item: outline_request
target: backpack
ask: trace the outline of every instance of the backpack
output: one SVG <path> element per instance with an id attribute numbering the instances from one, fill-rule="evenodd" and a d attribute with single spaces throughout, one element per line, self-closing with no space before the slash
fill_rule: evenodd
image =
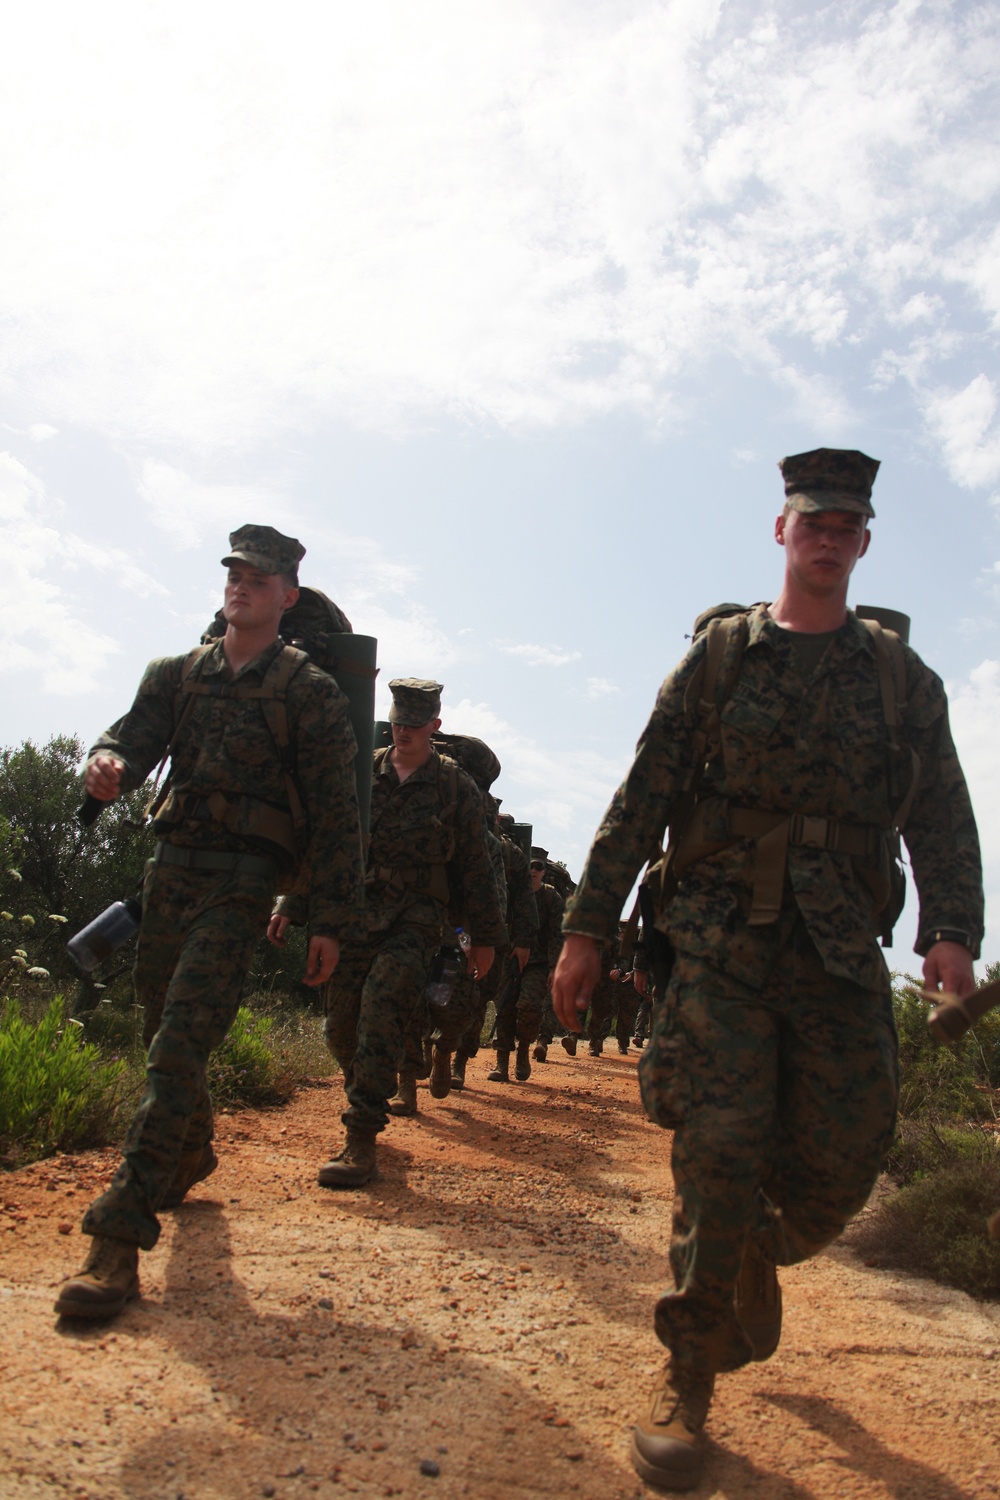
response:
<path id="1" fill-rule="evenodd" d="M 658 843 L 645 873 L 629 924 L 634 930 L 641 912 L 644 928 L 654 941 L 662 939 L 656 956 L 661 966 L 670 964 L 669 944 L 655 925 L 676 892 L 679 875 L 702 854 L 721 848 L 722 844 L 700 845 L 693 835 L 698 803 L 697 793 L 704 771 L 721 749 L 721 712 L 736 686 L 748 637 L 750 607 L 727 603 L 701 613 L 695 622 L 693 639 L 707 635 L 703 669 L 695 673 L 687 688 L 686 705 L 693 706 L 697 694 L 698 719 L 694 737 L 694 776 L 671 821 L 665 850 Z M 867 617 L 862 622 L 870 633 L 873 644 L 887 738 L 887 780 L 890 805 L 894 807 L 891 826 L 882 839 L 881 869 L 858 871 L 871 891 L 882 947 L 891 947 L 894 927 L 904 906 L 906 884 L 899 841 L 919 783 L 920 761 L 914 749 L 909 750 L 911 774 L 905 793 L 900 786 L 899 767 L 903 754 L 900 738 L 907 688 L 905 657 L 899 635 Z M 784 853 L 772 869 L 763 871 L 772 901 L 780 902 L 784 871 Z M 759 832 L 750 821 L 744 836 L 756 837 L 760 848 L 768 820 L 776 827 L 791 820 L 778 815 L 758 814 Z"/>
<path id="2" fill-rule="evenodd" d="M 250 796 L 229 797 L 220 790 L 201 800 L 212 819 L 240 836 L 262 838 L 281 847 L 289 856 L 296 872 L 308 845 L 309 828 L 297 775 L 288 724 L 287 697 L 291 682 L 308 660 L 331 676 L 339 670 L 374 679 L 376 670 L 358 662 L 341 662 L 335 636 L 354 633 L 347 617 L 322 591 L 301 586 L 296 604 L 283 615 L 279 632 L 285 648 L 274 658 L 259 688 L 245 683 L 201 683 L 199 666 L 211 649 L 225 634 L 226 624 L 222 610 L 218 611 L 196 646 L 184 661 L 175 700 L 173 734 L 159 765 L 145 816 L 167 822 L 172 814 L 183 817 L 182 799 L 186 794 L 173 791 L 170 772 L 160 788 L 160 777 L 182 733 L 198 696 L 207 695 L 235 701 L 258 700 L 274 745 L 285 783 L 289 812 Z"/>

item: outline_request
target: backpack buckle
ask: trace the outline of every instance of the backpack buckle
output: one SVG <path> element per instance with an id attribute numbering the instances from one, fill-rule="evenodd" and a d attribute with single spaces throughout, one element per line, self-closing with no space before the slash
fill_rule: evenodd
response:
<path id="1" fill-rule="evenodd" d="M 791 819 L 790 842 L 799 846 L 816 849 L 836 848 L 836 826 L 827 817 L 804 815 L 798 814 Z"/>

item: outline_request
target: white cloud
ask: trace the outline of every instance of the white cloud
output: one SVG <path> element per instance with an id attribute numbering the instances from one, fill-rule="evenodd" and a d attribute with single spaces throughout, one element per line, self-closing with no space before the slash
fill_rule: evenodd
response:
<path id="1" fill-rule="evenodd" d="M 992 149 L 990 91 L 1000 61 L 995 10 L 893 3 L 793 17 L 783 7 L 668 0 L 577 7 L 428 1 L 417 14 L 402 0 L 380 0 L 353 10 L 246 8 L 177 6 L 105 6 L 81 29 L 64 3 L 42 0 L 11 18 L 0 64 L 0 128 L 8 145 L 0 170 L 5 232 L 0 248 L 0 310 L 9 329 L 2 378 L 58 421 L 97 426 L 150 453 L 225 451 L 336 416 L 394 432 L 446 413 L 503 424 L 556 424 L 627 406 L 670 425 L 685 420 L 693 371 L 722 352 L 792 389 L 807 423 L 847 425 L 853 412 L 836 376 L 804 368 L 838 348 L 876 359 L 889 327 L 902 338 L 897 368 L 913 368 L 906 339 L 927 340 L 950 326 L 946 290 L 962 287 L 974 312 L 1000 313 L 993 199 L 1000 181 L 1000 155 Z M 143 479 L 154 514 L 190 539 L 243 495 L 183 482 L 154 467 Z M 23 69 L 23 56 L 44 57 L 45 67 Z"/>
<path id="2" fill-rule="evenodd" d="M 609 679 L 598 677 L 588 677 L 586 685 L 586 697 L 591 700 L 596 700 L 620 693 L 620 687 Z"/>
<path id="3" fill-rule="evenodd" d="M 247 521 L 257 519 L 258 515 L 279 516 L 277 527 L 288 524 L 281 512 L 280 502 L 267 488 L 200 482 L 166 462 L 149 460 L 144 464 L 138 486 L 139 495 L 147 505 L 154 524 L 169 536 L 175 545 L 184 548 L 195 548 L 210 534 L 225 534 Z"/>
<path id="4" fill-rule="evenodd" d="M 1000 741 L 1000 662 L 988 658 L 971 671 L 966 680 L 949 688 L 951 728 L 968 783 L 977 820 L 984 863 L 988 927 L 1000 909 L 1000 781 L 996 775 L 997 746 Z M 995 958 L 997 953 L 991 952 L 986 957 Z"/>
<path id="5" fill-rule="evenodd" d="M 541 666 L 560 667 L 580 659 L 581 652 L 568 650 L 557 645 L 546 645 L 527 643 L 510 643 L 499 640 L 493 642 L 494 646 L 503 653 L 519 657 L 530 667 Z"/>
<path id="6" fill-rule="evenodd" d="M 990 484 L 1000 478 L 1000 428 L 994 422 L 997 409 L 997 394 L 995 384 L 981 372 L 963 389 L 954 393 L 940 393 L 929 399 L 927 405 L 930 422 L 940 441 L 948 469 L 956 483 L 969 488 Z"/>
<path id="7" fill-rule="evenodd" d="M 27 430 L 29 438 L 33 441 L 39 443 L 46 441 L 52 437 L 57 435 L 58 429 L 46 423 L 39 422 L 31 425 Z"/>
<path id="8" fill-rule="evenodd" d="M 48 501 L 43 483 L 9 453 L 0 453 L 0 539 L 5 561 L 5 580 L 0 602 L 0 674 L 31 672 L 43 691 L 62 697 L 87 694 L 96 688 L 108 659 L 121 651 L 116 640 L 88 620 L 91 610 L 82 604 L 67 585 L 65 577 L 83 570 L 112 573 L 119 585 L 139 594 L 167 593 L 161 585 L 135 565 L 121 549 L 103 549 L 48 523 Z M 109 604 L 106 596 L 100 601 L 105 613 Z"/>

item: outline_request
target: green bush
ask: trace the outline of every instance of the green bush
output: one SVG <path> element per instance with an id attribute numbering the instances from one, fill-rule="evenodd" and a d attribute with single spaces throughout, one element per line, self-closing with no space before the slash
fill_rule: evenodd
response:
<path id="1" fill-rule="evenodd" d="M 256 1014 L 247 1007 L 241 1005 L 225 1040 L 210 1056 L 207 1073 L 209 1088 L 214 1100 L 219 1103 L 257 1104 L 274 1102 L 277 1067 L 269 1043 L 274 1022 L 270 1016 Z"/>
<path id="2" fill-rule="evenodd" d="M 0 1151 L 9 1163 L 39 1158 L 55 1151 L 106 1143 L 118 1134 L 124 1110 L 133 1093 L 129 1068 L 124 1060 L 104 1057 L 97 1046 L 82 1040 L 79 1026 L 65 1021 L 62 997 L 54 998 L 36 1022 L 25 1018 L 18 1001 L 8 1000 L 0 1018 Z"/>
<path id="3" fill-rule="evenodd" d="M 979 1299 L 1000 1299 L 1000 1242 L 989 1239 L 985 1222 L 1000 1208 L 1000 1151 L 995 1133 L 977 1127 L 943 1129 L 927 1126 L 921 1129 L 902 1129 L 889 1169 L 905 1184 L 850 1230 L 850 1240 L 871 1265 L 896 1267 L 958 1288 Z"/>
<path id="4" fill-rule="evenodd" d="M 932 1037 L 927 1022 L 930 1006 L 920 997 L 917 981 L 901 975 L 893 987 L 893 1005 L 900 1046 L 900 1117 L 961 1120 L 993 1118 L 998 1104 L 993 1096 L 1000 1085 L 1000 1008 L 988 1014 L 956 1045 L 939 1045 Z"/>

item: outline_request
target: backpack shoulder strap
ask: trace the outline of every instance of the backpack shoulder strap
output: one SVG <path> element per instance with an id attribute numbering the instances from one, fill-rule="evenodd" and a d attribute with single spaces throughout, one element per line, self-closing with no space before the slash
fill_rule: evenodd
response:
<path id="1" fill-rule="evenodd" d="M 863 623 L 868 631 L 873 644 L 890 755 L 889 794 L 891 802 L 895 802 L 899 794 L 898 778 L 894 762 L 901 748 L 900 737 L 907 698 L 907 681 L 905 656 L 900 639 L 896 632 L 884 628 L 874 619 L 864 619 Z M 893 827 L 898 834 L 904 827 L 917 790 L 920 771 L 920 759 L 915 749 L 910 746 L 911 774 L 908 787 L 893 814 Z"/>
<path id="2" fill-rule="evenodd" d="M 161 791 L 159 785 L 162 774 L 194 706 L 194 697 L 188 685 L 194 669 L 214 647 L 214 642 L 200 645 L 189 652 L 182 664 L 178 687 L 175 693 L 173 731 L 156 771 L 151 792 L 143 814 L 143 825 L 147 822 L 166 797 L 170 781 L 169 773 Z M 185 700 L 178 711 L 178 700 L 185 694 Z"/>

